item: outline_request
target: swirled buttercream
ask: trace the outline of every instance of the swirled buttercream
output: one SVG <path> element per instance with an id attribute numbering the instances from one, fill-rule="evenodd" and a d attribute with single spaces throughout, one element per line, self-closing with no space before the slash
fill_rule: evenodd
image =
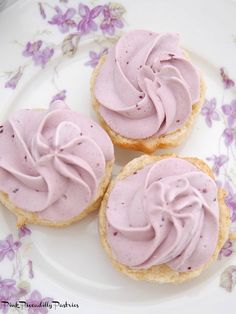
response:
<path id="1" fill-rule="evenodd" d="M 110 128 L 120 135 L 133 139 L 142 139 L 156 135 L 159 136 L 177 130 L 183 125 L 190 115 L 192 111 L 192 105 L 200 100 L 200 78 L 198 72 L 185 55 L 179 44 L 179 34 L 169 33 L 160 34 L 143 30 L 135 30 L 129 32 L 121 37 L 113 48 L 109 50 L 104 62 L 99 69 L 98 75 L 95 81 L 94 94 L 99 103 L 99 112 Z"/>
<path id="2" fill-rule="evenodd" d="M 219 211 L 217 199 L 217 187 L 215 181 L 205 173 L 189 162 L 178 158 L 169 158 L 150 164 L 121 180 L 117 181 L 110 194 L 106 209 L 108 242 L 117 261 L 132 268 L 145 269 L 155 265 L 166 264 L 174 270 L 182 272 L 197 269 L 208 261 L 216 248 L 218 238 L 219 216 Z"/>
<path id="3" fill-rule="evenodd" d="M 21 110 L 14 113 L 0 128 L 0 190 L 6 193 L 13 204 L 27 211 L 36 212 L 40 218 L 56 221 L 62 221 L 80 214 L 93 199 L 96 195 L 99 184 L 105 173 L 106 163 L 114 158 L 113 146 L 108 136 L 98 124 L 82 115 L 71 110 L 63 102 L 56 102 L 47 110 Z"/>

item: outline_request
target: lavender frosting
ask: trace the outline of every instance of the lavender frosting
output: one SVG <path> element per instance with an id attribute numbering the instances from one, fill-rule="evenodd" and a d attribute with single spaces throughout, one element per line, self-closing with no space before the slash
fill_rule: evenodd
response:
<path id="1" fill-rule="evenodd" d="M 49 110 L 21 110 L 14 113 L 0 128 L 0 190 L 8 194 L 10 201 L 17 206 L 29 212 L 36 212 L 40 218 L 57 222 L 69 219 L 81 213 L 95 196 L 102 177 L 105 173 L 106 163 L 114 158 L 113 146 L 108 136 L 101 127 L 91 120 L 76 112 L 71 111 L 63 102 L 59 101 L 50 106 Z"/>
<path id="2" fill-rule="evenodd" d="M 95 83 L 94 92 L 96 99 L 100 102 L 99 112 L 110 128 L 122 136 L 133 139 L 140 139 L 149 137 L 154 135 L 158 136 L 164 134 L 174 131 L 182 126 L 191 113 L 193 104 L 199 101 L 200 95 L 200 80 L 198 72 L 191 63 L 185 56 L 179 45 L 179 35 L 174 33 L 165 33 L 161 34 L 142 30 L 135 30 L 129 32 L 121 37 L 115 46 L 110 49 L 104 63 L 101 67 Z"/>
<path id="3" fill-rule="evenodd" d="M 116 183 L 110 194 L 106 208 L 107 226 L 107 239 L 115 258 L 122 264 L 138 269 L 146 269 L 155 265 L 166 264 L 174 270 L 181 272 L 197 269 L 208 261 L 216 248 L 218 238 L 219 216 L 219 211 L 217 199 L 217 187 L 215 181 L 188 161 L 177 158 L 168 158 L 148 165 Z"/>

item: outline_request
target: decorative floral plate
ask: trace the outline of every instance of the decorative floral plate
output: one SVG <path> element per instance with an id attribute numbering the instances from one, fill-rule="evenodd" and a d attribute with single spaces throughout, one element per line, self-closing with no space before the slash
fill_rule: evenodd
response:
<path id="1" fill-rule="evenodd" d="M 40 2 L 31 0 L 19 0 L 0 14 L 0 84 L 1 96 L 0 119 L 4 120 L 12 111 L 20 108 L 45 107 L 57 99 L 63 99 L 73 108 L 95 118 L 90 103 L 89 81 L 92 69 L 97 63 L 100 56 L 129 28 L 142 28 L 157 31 L 173 31 L 181 33 L 183 47 L 188 50 L 195 64 L 202 70 L 207 86 L 207 98 L 191 136 L 180 148 L 173 150 L 184 156 L 195 156 L 205 159 L 212 167 L 219 185 L 224 187 L 228 192 L 226 201 L 231 210 L 232 230 L 236 219 L 236 73 L 236 0 L 200 0 L 196 1 L 180 0 L 149 0 L 110 2 L 67 0 L 45 0 Z M 54 311 L 60 313 L 148 313 L 213 313 L 232 312 L 235 305 L 236 263 L 235 247 L 230 240 L 225 243 L 217 261 L 197 279 L 180 285 L 159 285 L 133 281 L 116 272 L 101 247 L 98 236 L 96 212 L 80 222 L 64 229 L 56 229 L 34 226 L 26 226 L 17 230 L 15 217 L 7 210 L 0 206 L 0 312 L 5 313 L 46 313 Z M 116 148 L 116 165 L 114 173 L 127 162 L 140 154 Z"/>

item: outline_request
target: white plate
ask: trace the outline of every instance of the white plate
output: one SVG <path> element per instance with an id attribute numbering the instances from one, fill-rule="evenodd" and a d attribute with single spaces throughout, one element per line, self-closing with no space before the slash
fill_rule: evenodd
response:
<path id="1" fill-rule="evenodd" d="M 116 5 L 117 13 L 124 26 L 116 20 L 114 35 L 105 34 L 99 29 L 82 36 L 75 52 L 73 45 L 77 38 L 76 29 L 70 26 L 68 32 L 62 33 L 57 25 L 48 24 L 55 14 L 54 6 L 58 5 L 64 13 L 68 8 L 74 8 L 77 13 L 70 19 L 78 24 L 82 18 L 78 12 L 78 1 L 70 0 L 36 2 L 21 0 L 0 13 L 0 86 L 1 92 L 0 117 L 3 121 L 12 111 L 20 108 L 47 107 L 54 95 L 61 91 L 66 90 L 66 101 L 72 108 L 95 118 L 90 105 L 89 80 L 92 67 L 84 64 L 90 60 L 89 51 L 98 53 L 115 41 L 118 36 L 127 29 L 142 28 L 157 31 L 172 31 L 181 33 L 183 47 L 188 49 L 194 62 L 202 70 L 208 87 L 205 114 L 201 114 L 189 139 L 180 148 L 173 150 L 184 156 L 197 156 L 204 159 L 225 155 L 220 159 L 207 161 L 214 167 L 218 180 L 227 188 L 231 187 L 228 202 L 236 216 L 236 171 L 235 167 L 236 155 L 236 122 L 228 127 L 228 115 L 222 111 L 222 104 L 230 104 L 236 97 L 232 80 L 236 79 L 236 4 L 236 0 L 160 1 L 135 1 L 121 0 Z M 36 297 L 50 297 L 62 304 L 66 301 L 75 307 L 57 307 L 56 311 L 63 313 L 148 313 L 204 313 L 211 312 L 218 313 L 227 312 L 232 313 L 232 308 L 235 304 L 235 296 L 220 286 L 220 275 L 230 265 L 236 265 L 236 256 L 232 253 L 233 247 L 229 242 L 223 251 L 221 261 L 218 261 L 198 278 L 182 285 L 158 285 L 133 281 L 114 270 L 99 242 L 96 212 L 79 223 L 63 229 L 52 229 L 43 227 L 31 226 L 27 234 L 18 238 L 14 216 L 1 206 L 0 211 L 0 260 L 0 300 L 4 293 L 14 294 L 20 290 L 22 294 L 15 297 L 16 300 L 31 300 Z M 26 57 L 22 55 L 27 42 L 34 42 L 42 40 L 40 51 L 47 47 L 54 52 L 42 69 L 41 64 L 35 65 L 32 56 Z M 141 154 L 116 149 L 116 163 L 115 172 L 128 161 Z M 236 279 L 235 273 L 225 274 L 222 284 L 229 289 Z M 222 66 L 232 81 L 222 80 L 220 72 Z M 103 14 L 97 10 L 99 14 L 93 21 L 99 26 L 103 19 Z M 99 2 L 91 1 L 86 3 L 91 9 L 97 6 Z M 27 313 L 28 308 L 18 309 L 20 313 Z M 14 312 L 13 308 L 6 307 L 5 312 Z M 216 101 L 215 114 L 210 109 L 214 107 L 214 97 Z M 3 240 L 11 241 L 11 234 L 16 245 Z M 231 119 L 236 118 L 236 107 Z M 74 56 L 63 55 L 63 51 L 70 54 Z M 112 27 L 106 30 L 112 32 Z M 93 60 L 97 56 L 92 54 Z M 223 163 L 218 170 L 219 163 Z"/>

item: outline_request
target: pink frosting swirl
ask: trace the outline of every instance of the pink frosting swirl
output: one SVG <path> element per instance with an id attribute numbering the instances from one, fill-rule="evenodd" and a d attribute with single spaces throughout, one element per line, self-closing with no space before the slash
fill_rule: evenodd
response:
<path id="1" fill-rule="evenodd" d="M 27 211 L 37 212 L 40 218 L 56 221 L 67 220 L 81 213 L 96 195 L 98 186 L 105 172 L 106 162 L 114 158 L 113 146 L 108 136 L 98 124 L 80 114 L 72 111 L 62 101 L 52 104 L 48 111 L 30 110 L 21 110 L 12 115 L 1 127 L 0 142 L 0 190 L 7 193 L 13 204 Z"/>
<path id="2" fill-rule="evenodd" d="M 177 158 L 167 158 L 149 165 L 122 180 L 117 182 L 110 194 L 106 209 L 108 242 L 116 259 L 121 263 L 133 268 L 144 269 L 156 265 L 167 264 L 174 270 L 182 272 L 197 269 L 207 262 L 215 250 L 218 238 L 219 216 L 219 211 L 217 199 L 217 187 L 213 179 L 192 164 L 185 160 Z"/>
<path id="3" fill-rule="evenodd" d="M 96 98 L 100 104 L 99 111 L 106 123 L 117 133 L 127 138 L 136 139 L 146 138 L 155 135 L 161 135 L 174 131 L 182 126 L 189 116 L 192 110 L 192 105 L 198 101 L 200 96 L 200 81 L 199 74 L 189 60 L 185 58 L 183 51 L 179 46 L 179 36 L 176 34 L 168 33 L 160 34 L 142 30 L 137 30 L 129 32 L 120 38 L 116 45 L 110 49 L 104 63 L 101 67 L 95 83 L 94 93 Z"/>

